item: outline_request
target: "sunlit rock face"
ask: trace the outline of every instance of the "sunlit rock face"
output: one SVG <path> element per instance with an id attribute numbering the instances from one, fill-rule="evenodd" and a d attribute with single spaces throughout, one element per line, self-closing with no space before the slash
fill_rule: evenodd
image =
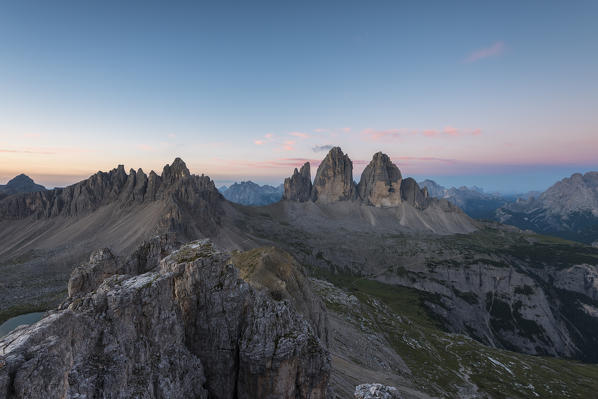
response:
<path id="1" fill-rule="evenodd" d="M 344 154 L 339 147 L 333 147 L 326 156 L 318 168 L 311 193 L 312 201 L 322 203 L 329 203 L 339 201 L 356 200 L 358 197 L 352 173 L 353 165 L 348 155 Z"/>
<path id="2" fill-rule="evenodd" d="M 399 205 L 402 201 L 400 188 L 402 179 L 401 173 L 398 167 L 392 163 L 389 157 L 381 152 L 379 152 L 374 155 L 372 160 L 362 173 L 358 188 L 359 196 L 364 204 L 380 207 L 390 207 Z"/>

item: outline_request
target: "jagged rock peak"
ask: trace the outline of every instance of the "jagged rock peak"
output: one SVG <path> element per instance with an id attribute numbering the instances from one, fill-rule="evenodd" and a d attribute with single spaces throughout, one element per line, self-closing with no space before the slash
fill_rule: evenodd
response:
<path id="1" fill-rule="evenodd" d="M 340 147 L 334 147 L 328 153 L 318 168 L 312 189 L 312 201 L 316 202 L 327 203 L 338 201 L 357 199 L 357 192 L 352 173 L 353 165 L 348 155 L 344 154 Z"/>
<path id="2" fill-rule="evenodd" d="M 161 177 L 152 171 L 147 175 L 140 169 L 127 175 L 122 164 L 108 172 L 101 171 L 78 183 L 62 188 L 28 194 L 15 195 L 3 199 L 0 205 L 0 218 L 18 219 L 34 215 L 38 217 L 71 216 L 91 212 L 104 205 L 118 203 L 121 207 L 169 198 L 175 195 L 183 200 L 196 200 L 199 192 L 206 198 L 212 194 L 208 202 L 213 203 L 222 197 L 217 191 L 213 182 L 208 176 L 191 176 L 189 170 L 180 158 L 176 158 L 172 164 L 164 166 Z"/>
<path id="3" fill-rule="evenodd" d="M 190 176 L 190 172 L 185 163 L 182 159 L 177 157 L 171 165 L 165 165 L 161 176 L 163 181 L 170 183 L 182 178 Z"/>
<path id="4" fill-rule="evenodd" d="M 290 178 L 286 178 L 284 182 L 284 190 L 283 199 L 304 202 L 310 200 L 311 196 L 312 186 L 310 168 L 310 163 L 306 162 L 300 169 L 299 172 L 296 167 L 293 174 Z"/>
<path id="5" fill-rule="evenodd" d="M 424 209 L 429 205 L 430 200 L 427 188 L 420 189 L 420 188 L 416 181 L 412 178 L 407 178 L 402 181 L 400 188 L 402 200 L 406 202 L 419 209 Z"/>
<path id="6" fill-rule="evenodd" d="M 381 151 L 373 155 L 372 161 L 366 167 L 362 173 L 358 189 L 359 196 L 364 203 L 379 207 L 389 207 L 396 206 L 402 202 L 400 189 L 402 178 L 399 168 L 393 164 L 388 156 Z"/>

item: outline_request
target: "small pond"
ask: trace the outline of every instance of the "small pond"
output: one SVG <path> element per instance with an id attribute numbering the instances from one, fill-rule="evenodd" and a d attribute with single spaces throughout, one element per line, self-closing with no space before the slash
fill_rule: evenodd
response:
<path id="1" fill-rule="evenodd" d="M 29 325 L 34 323 L 40 320 L 46 312 L 35 312 L 33 313 L 29 313 L 16 316 L 5 321 L 4 323 L 0 324 L 0 338 L 6 335 L 17 327 L 21 325 Z"/>

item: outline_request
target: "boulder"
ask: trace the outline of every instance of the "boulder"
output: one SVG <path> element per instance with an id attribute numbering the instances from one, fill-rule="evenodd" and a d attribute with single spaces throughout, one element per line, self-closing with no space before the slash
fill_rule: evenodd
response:
<path id="1" fill-rule="evenodd" d="M 402 397 L 399 392 L 395 387 L 387 386 L 377 383 L 373 383 L 371 384 L 362 384 L 356 387 L 354 395 L 356 399 L 401 399 Z"/>

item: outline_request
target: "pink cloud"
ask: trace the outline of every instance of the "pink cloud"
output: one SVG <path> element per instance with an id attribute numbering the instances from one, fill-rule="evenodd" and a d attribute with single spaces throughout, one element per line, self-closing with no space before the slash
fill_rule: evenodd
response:
<path id="1" fill-rule="evenodd" d="M 438 133 L 438 131 L 433 129 L 423 130 L 422 134 L 427 137 L 433 137 L 437 135 Z"/>
<path id="2" fill-rule="evenodd" d="M 456 137 L 459 136 L 459 129 L 450 126 L 446 126 L 443 130 L 443 134 L 444 133 L 452 137 Z"/>
<path id="3" fill-rule="evenodd" d="M 254 140 L 254 144 L 259 145 L 263 145 L 271 141 L 274 136 L 273 134 L 269 133 L 268 133 L 263 136 L 265 138 L 263 139 Z"/>
<path id="4" fill-rule="evenodd" d="M 362 135 L 367 139 L 373 141 L 385 140 L 392 139 L 396 139 L 400 138 L 402 131 L 401 129 L 397 129 L 377 130 L 371 128 L 367 128 L 362 131 Z"/>
<path id="5" fill-rule="evenodd" d="M 466 63 L 470 63 L 486 58 L 490 57 L 497 56 L 503 53 L 506 47 L 504 42 L 500 41 L 495 43 L 491 46 L 486 48 L 480 49 L 471 53 L 464 61 Z"/>
<path id="6" fill-rule="evenodd" d="M 289 135 L 303 139 L 306 139 L 310 137 L 308 134 L 300 132 L 290 132 Z"/>
<path id="7" fill-rule="evenodd" d="M 347 127 L 343 128 L 340 129 L 340 130 L 346 133 L 350 132 L 351 130 L 351 128 Z"/>
<path id="8" fill-rule="evenodd" d="M 282 148 L 286 151 L 290 151 L 294 150 L 294 146 L 296 142 L 292 140 L 288 140 L 286 141 L 285 141 Z"/>
<path id="9" fill-rule="evenodd" d="M 329 131 L 328 129 L 321 128 L 318 128 L 314 129 L 314 132 L 319 133 L 325 133 Z"/>
<path id="10" fill-rule="evenodd" d="M 480 135 L 482 134 L 482 130 L 478 128 L 475 129 L 470 133 L 475 136 Z"/>
<path id="11" fill-rule="evenodd" d="M 51 154 L 55 154 L 55 152 L 41 150 L 31 149 L 16 150 L 8 149 L 0 149 L 0 153 L 9 153 L 30 154 L 44 154 L 46 155 Z"/>

